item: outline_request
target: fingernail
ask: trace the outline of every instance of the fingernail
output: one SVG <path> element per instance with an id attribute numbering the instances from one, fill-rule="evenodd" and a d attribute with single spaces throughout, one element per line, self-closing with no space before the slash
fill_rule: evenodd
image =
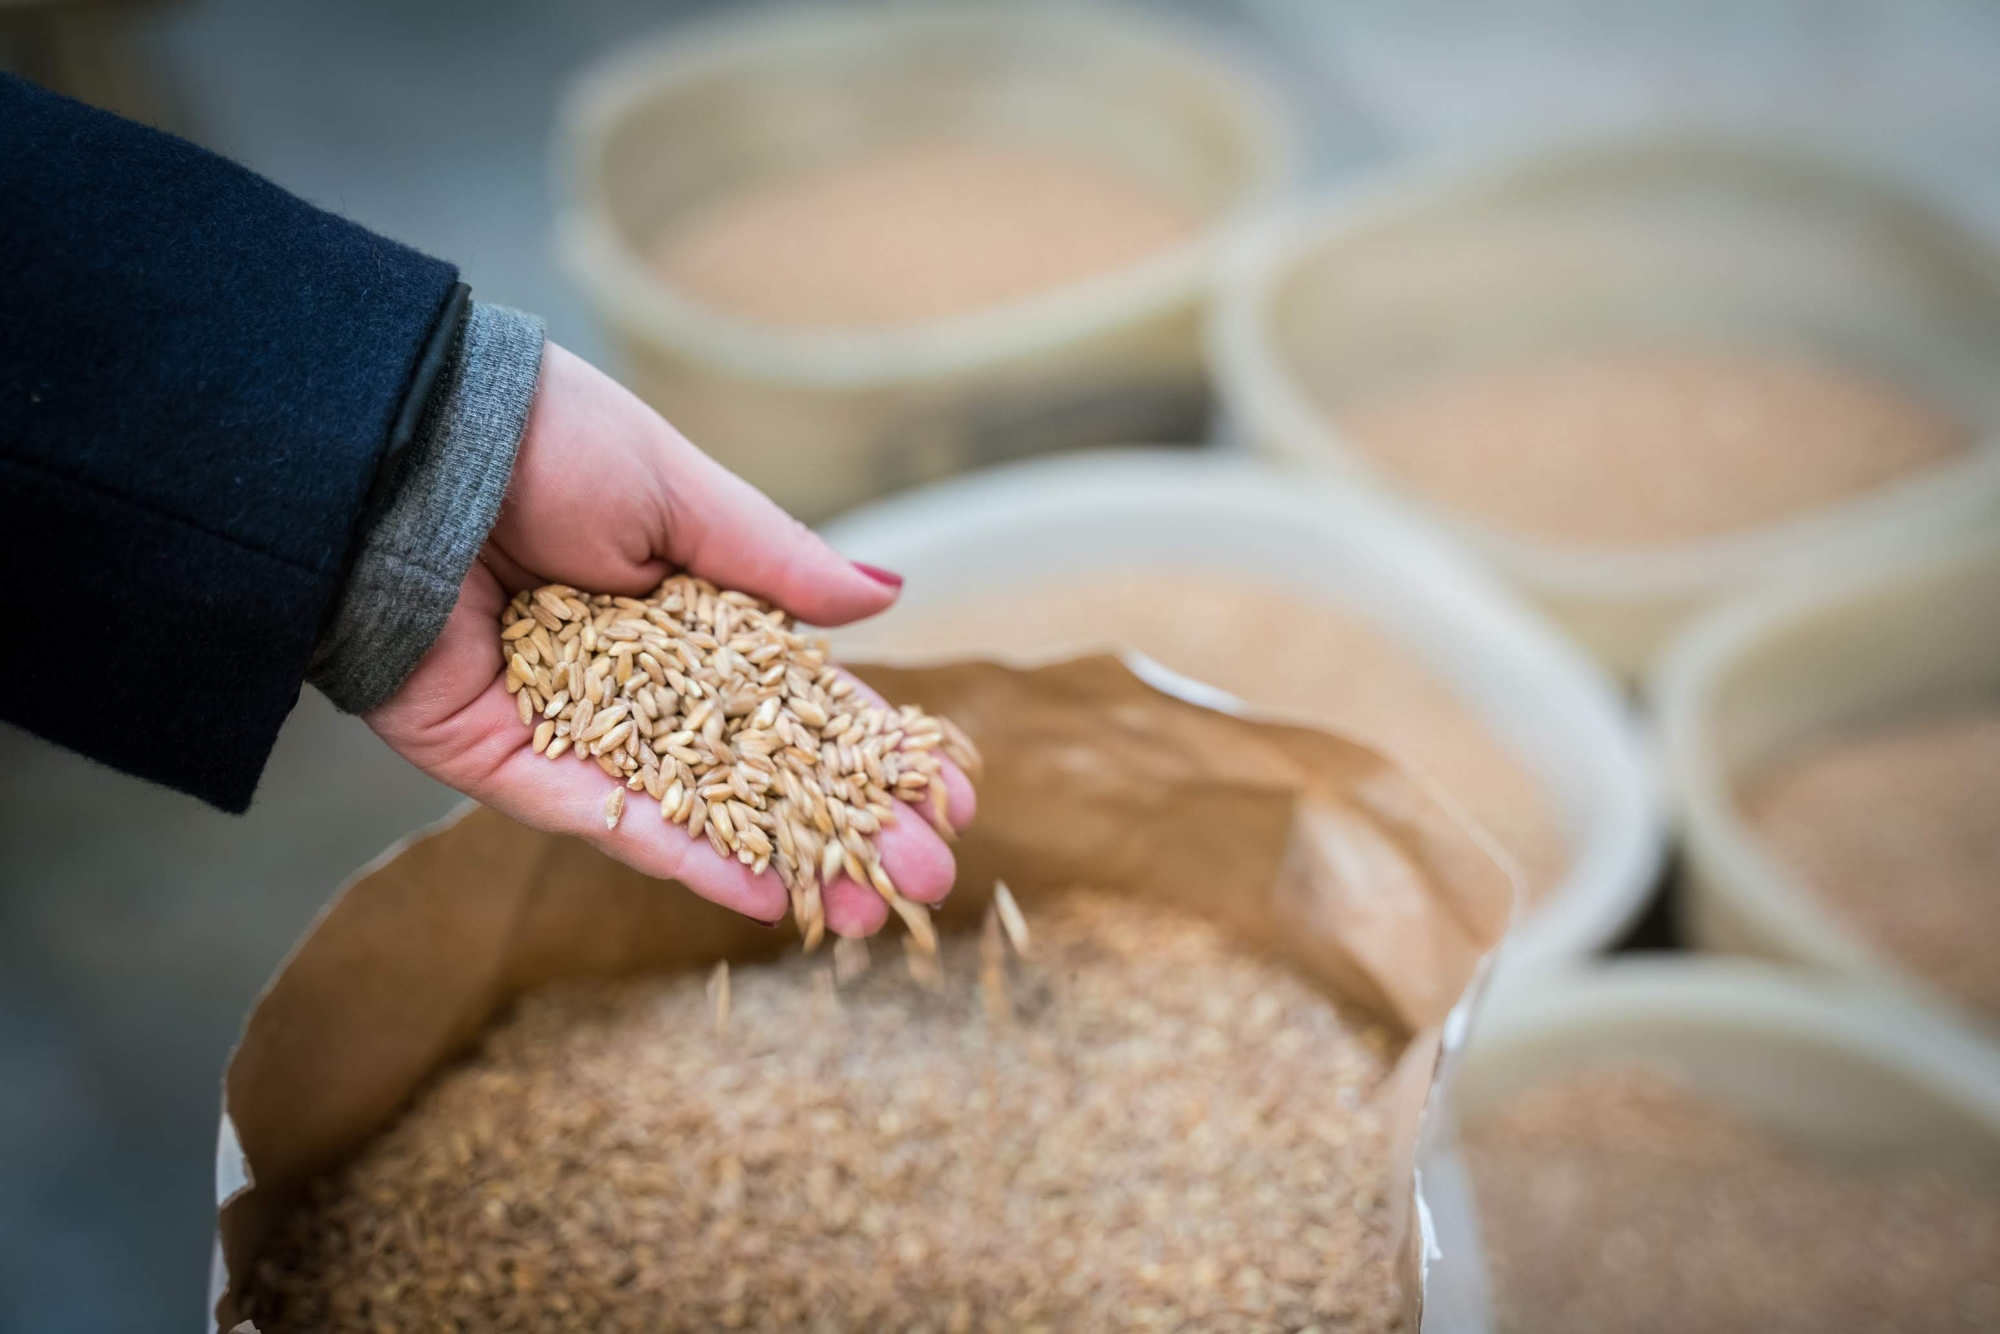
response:
<path id="1" fill-rule="evenodd" d="M 903 586 L 904 578 L 900 574 L 855 560 L 853 566 L 874 581 L 885 586 L 899 589 Z"/>
<path id="2" fill-rule="evenodd" d="M 752 917 L 748 919 L 755 925 L 761 928 L 769 930 L 773 930 L 780 926 L 783 920 L 767 921 Z"/>

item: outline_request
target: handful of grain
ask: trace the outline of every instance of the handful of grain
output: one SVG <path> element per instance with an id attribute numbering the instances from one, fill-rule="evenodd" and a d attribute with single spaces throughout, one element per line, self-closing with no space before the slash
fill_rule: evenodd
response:
<path id="1" fill-rule="evenodd" d="M 785 613 L 750 595 L 678 573 L 646 599 L 590 595 L 556 583 L 516 594 L 501 617 L 507 681 L 536 752 L 555 759 L 572 752 L 623 783 L 606 804 L 607 824 L 616 827 L 627 791 L 646 791 L 663 816 L 759 874 L 775 868 L 809 950 L 824 935 L 823 886 L 842 874 L 879 892 L 926 950 L 936 946 L 928 913 L 902 898 L 882 866 L 874 835 L 897 818 L 897 801 L 915 804 L 946 839 L 944 757 L 976 774 L 980 757 L 968 737 L 948 720 L 877 703 L 832 664 L 824 638 L 800 632 Z"/>

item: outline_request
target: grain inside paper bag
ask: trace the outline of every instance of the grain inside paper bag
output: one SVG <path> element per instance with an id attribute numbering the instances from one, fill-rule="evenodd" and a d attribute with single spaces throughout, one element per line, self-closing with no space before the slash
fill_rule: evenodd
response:
<path id="1" fill-rule="evenodd" d="M 1117 1297 L 1132 1309 L 1088 1328 L 1210 1311 L 1178 1327 L 1228 1327 L 1242 1308 L 1335 1330 L 1413 1316 L 1416 1119 L 1440 1073 L 1436 1034 L 1506 924 L 1513 890 L 1480 841 L 1382 756 L 1336 736 L 1220 715 L 1147 687 L 1115 660 L 1095 657 L 1028 671 L 975 663 L 923 669 L 859 668 L 882 695 L 959 719 L 986 755 L 981 816 L 956 848 L 961 886 L 937 916 L 943 953 L 909 955 L 892 941 L 808 956 L 723 909 L 640 876 L 576 840 L 543 835 L 478 809 L 370 871 L 326 913 L 258 1003 L 229 1071 L 221 1175 L 250 1182 L 220 1209 L 223 1329 L 257 1300 L 354 1302 L 323 1287 L 408 1229 L 460 1224 L 517 1263 L 505 1276 L 516 1293 L 589 1280 L 620 1302 L 641 1274 L 704 1273 L 717 1285 L 667 1297 L 695 1328 L 787 1324 L 786 1310 L 823 1296 L 852 1328 L 1063 1328 Z M 366 1193 L 334 1199 L 446 1106 L 441 1175 L 394 1174 L 393 1189 L 444 1192 L 321 1251 L 328 1210 L 382 1207 Z M 487 1118 L 466 1101 L 499 1077 L 590 1155 L 550 1193 L 517 1189 L 495 1146 L 527 1124 L 525 1101 Z M 553 1225 L 561 1247 L 623 1239 L 601 1273 L 581 1254 L 562 1279 L 503 1230 Z M 828 1254 L 866 1254 L 876 1267 L 800 1262 L 769 1284 L 750 1223 L 775 1246 L 819 1236 Z M 1013 1193 L 1005 1228 L 967 1214 L 946 1189 L 999 1180 Z M 425 1302 L 498 1301 L 473 1263 Z M 828 1214 L 762 1215 L 777 1187 L 819 1192 Z M 553 1032 L 558 1074 L 537 1082 L 516 1044 Z M 1001 876 L 1015 889 L 1024 954 L 986 891 Z M 1045 1147 L 1059 1169 L 995 1177 L 997 1163 L 1032 1164 Z M 1067 1125 L 1083 1147 L 1023 1132 Z M 1196 1085 L 1173 1068 L 1190 1060 L 1213 1077 Z M 630 1131 L 669 1116 L 675 1137 Z M 1289 1240 L 1265 1235 L 1266 1220 L 1291 1220 Z M 1132 1133 L 1134 1111 L 1169 1134 Z M 1229 1250 L 1225 1222 L 1254 1245 Z M 922 1314 L 895 1323 L 912 1291 Z"/>
<path id="2" fill-rule="evenodd" d="M 829 986 L 832 964 L 806 955 L 727 974 L 727 1033 L 717 1041 L 715 977 L 566 983 L 530 995 L 344 1171 L 319 1183 L 264 1254 L 250 1308 L 265 1331 L 432 1328 L 897 1329 L 1395 1328 L 1398 1310 L 1388 1209 L 1386 1121 L 1375 1104 L 1395 1038 L 1195 917 L 1082 892 L 1035 913 L 1035 954 L 997 963 L 975 931 L 946 937 L 939 990 L 888 967 Z M 997 1014 L 989 971 L 1008 976 Z"/>

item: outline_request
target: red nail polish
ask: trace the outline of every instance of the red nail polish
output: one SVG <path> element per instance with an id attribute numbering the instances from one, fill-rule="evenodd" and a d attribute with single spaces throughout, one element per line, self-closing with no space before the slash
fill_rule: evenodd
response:
<path id="1" fill-rule="evenodd" d="M 900 589 L 904 582 L 903 576 L 894 572 L 855 560 L 854 567 L 876 582 L 888 587 Z"/>

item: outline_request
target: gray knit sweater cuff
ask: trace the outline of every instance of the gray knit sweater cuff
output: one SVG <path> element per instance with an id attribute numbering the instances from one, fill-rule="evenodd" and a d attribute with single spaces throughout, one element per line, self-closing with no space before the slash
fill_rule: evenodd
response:
<path id="1" fill-rule="evenodd" d="M 344 712 L 362 713 L 385 701 L 408 677 L 443 629 L 467 572 L 497 518 L 537 386 L 544 342 L 540 319 L 502 306 L 473 302 L 453 351 L 437 382 L 409 450 L 392 500 L 364 539 L 332 620 L 316 651 L 307 678 Z"/>

